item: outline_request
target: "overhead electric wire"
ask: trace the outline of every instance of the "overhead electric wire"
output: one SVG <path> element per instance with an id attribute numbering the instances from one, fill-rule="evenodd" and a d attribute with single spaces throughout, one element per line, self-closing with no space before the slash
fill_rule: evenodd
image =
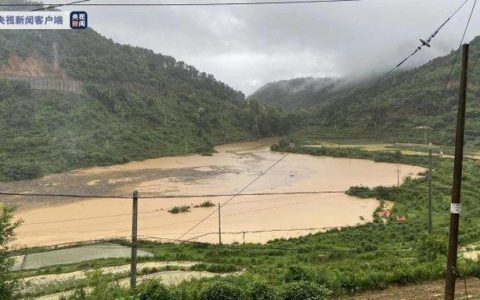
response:
<path id="1" fill-rule="evenodd" d="M 465 27 L 457 50 L 452 64 L 449 73 L 445 82 L 444 85 L 439 101 L 436 102 L 437 104 L 434 109 L 438 109 L 439 106 L 443 101 L 445 97 L 449 81 L 450 81 L 459 56 L 460 51 L 470 24 L 471 19 L 476 6 L 477 0 L 474 0 L 474 2 L 471 10 Z"/>
<path id="2" fill-rule="evenodd" d="M 117 214 L 97 216 L 87 217 L 82 218 L 64 219 L 48 221 L 27 223 L 22 223 L 22 226 L 26 226 L 48 224 L 62 223 L 79 221 L 99 219 L 103 219 L 119 217 L 126 216 L 131 216 L 131 213 L 127 213 L 123 214 Z M 189 223 L 191 223 L 202 220 L 200 219 L 194 219 L 196 220 L 191 220 L 171 223 L 155 225 L 156 226 L 142 227 L 142 229 L 149 229 L 168 226 Z M 288 204 L 280 206 L 268 207 L 260 209 L 257 209 L 257 211 L 279 208 L 281 207 L 301 204 L 312 201 L 318 199 L 310 199 L 310 200 Z M 252 203 L 257 203 L 263 201 L 270 201 L 263 204 L 272 204 L 270 199 L 267 200 L 263 199 L 255 199 L 257 200 L 244 201 L 233 204 L 234 205 L 238 205 Z M 164 212 L 164 208 L 149 211 L 139 212 L 138 215 L 146 214 L 150 214 Z M 250 213 L 250 211 L 242 212 L 227 214 L 224 215 L 227 216 Z M 277 201 L 287 201 L 296 200 L 294 197 L 289 199 L 282 199 Z M 339 191 L 336 193 L 345 193 L 345 191 Z M 285 195 L 280 193 L 275 193 L 278 195 Z M 314 194 L 324 194 L 323 192 Z M 285 194 L 289 196 L 289 193 Z M 250 193 L 245 195 L 251 195 Z M 97 225 L 100 223 L 94 223 Z"/>
<path id="3" fill-rule="evenodd" d="M 23 223 L 21 225 L 22 227 L 25 226 L 37 225 L 50 224 L 62 223 L 80 221 L 87 220 L 102 219 L 119 217 L 126 216 L 130 216 L 133 214 L 129 213 L 128 213 L 123 214 L 109 215 L 100 216 L 86 217 L 82 218 L 66 219 L 57 220 L 41 222 Z M 159 212 L 159 210 L 154 210 L 152 211 L 138 212 L 139 215 L 144 214 L 148 214 L 155 213 Z"/>
<path id="4" fill-rule="evenodd" d="M 87 2 L 92 1 L 90 0 L 78 0 L 80 1 L 75 1 L 67 3 L 61 4 L 55 4 L 47 5 L 47 6 L 32 10 L 33 11 L 41 11 L 51 9 L 59 8 L 59 7 L 76 5 Z M 40 4 L 36 6 L 44 5 L 45 4 Z"/>
<path id="5" fill-rule="evenodd" d="M 140 193 L 139 199 L 164 199 L 187 198 L 211 198 L 226 197 L 263 196 L 286 195 L 304 195 L 327 194 L 334 194 L 345 193 L 345 190 L 332 190 L 330 191 L 317 191 L 283 192 L 270 192 L 248 193 L 236 193 L 214 194 L 170 195 L 152 195 L 142 196 Z M 32 193 L 14 192 L 0 191 L 0 196 L 12 196 L 35 197 L 49 197 L 72 198 L 90 198 L 113 199 L 132 199 L 132 196 L 118 195 L 97 195 L 93 194 L 89 195 L 76 194 L 48 193 Z"/>
<path id="6" fill-rule="evenodd" d="M 465 0 L 444 22 L 433 32 L 425 42 L 422 41 L 422 44 L 419 46 L 409 55 L 399 63 L 395 66 L 388 72 L 385 74 L 387 75 L 391 73 L 401 66 L 412 57 L 419 52 L 422 48 L 426 46 L 430 47 L 429 43 L 432 41 L 432 40 L 449 21 L 464 7 L 466 3 L 470 1 L 471 0 Z M 476 0 L 475 0 L 474 7 L 475 7 Z M 471 16 L 470 14 L 469 23 L 470 21 Z"/>
<path id="7" fill-rule="evenodd" d="M 64 6 L 82 6 L 97 7 L 101 6 L 110 7 L 179 7 L 210 6 L 247 6 L 270 5 L 298 5 L 313 4 L 328 3 L 351 2 L 360 2 L 363 0 L 310 0 L 288 1 L 259 1 L 255 2 L 251 1 L 227 2 L 182 2 L 184 3 L 166 2 L 147 3 L 129 2 L 91 3 L 91 0 L 84 1 L 77 1 L 70 3 L 48 3 L 44 4 L 46 7 L 42 9 L 56 8 Z M 29 3 L 11 3 L 9 4 L 0 4 L 0 7 L 34 7 L 39 6 L 39 4 Z M 83 3 L 88 2 L 90 3 Z"/>
<path id="8" fill-rule="evenodd" d="M 225 231 L 221 231 L 222 235 L 226 234 L 227 235 L 241 234 L 248 233 L 252 234 L 259 233 L 283 232 L 302 231 L 306 231 L 323 230 L 339 228 L 340 226 L 336 227 L 322 227 L 302 228 L 280 229 L 255 230 L 250 230 L 231 232 Z M 192 241 L 196 239 L 210 235 L 214 235 L 212 234 L 218 235 L 218 232 L 208 232 L 202 234 L 198 236 L 193 237 L 186 240 L 184 241 Z"/>
<path id="9" fill-rule="evenodd" d="M 234 199 L 240 194 L 252 185 L 283 160 L 288 156 L 288 152 L 279 159 L 273 164 L 263 172 L 255 178 L 240 190 L 237 194 L 232 196 L 232 197 L 222 204 L 219 206 L 222 207 L 224 206 Z M 180 235 L 178 239 L 180 239 L 197 227 L 201 224 L 211 216 L 217 211 L 218 211 L 218 208 L 214 210 L 199 222 L 190 228 L 185 232 L 181 235 Z"/>
<path id="10" fill-rule="evenodd" d="M 425 46 L 425 45 L 422 41 L 422 45 L 418 47 L 410 54 L 391 69 L 378 78 L 373 80 L 374 81 L 366 86 L 373 86 L 383 80 L 395 71 L 401 66 L 407 62 L 408 60 L 419 52 L 421 48 Z M 427 40 L 428 44 L 440 31 L 470 0 L 465 0 L 441 25 L 433 32 Z M 353 101 L 357 101 L 362 97 L 365 92 L 366 88 L 362 88 L 364 89 L 355 97 Z M 331 117 L 327 121 L 329 122 L 336 117 L 336 111 L 331 114 Z M 362 119 L 352 126 L 358 126 L 365 121 Z M 467 26 L 467 28 L 474 10 L 472 9 Z M 475 1 L 473 8 L 475 7 L 476 1 Z M 437 101 L 438 104 L 441 101 Z M 457 54 L 458 57 L 458 51 Z M 463 42 L 463 37 L 462 40 Z M 376 97 L 375 100 L 376 102 Z"/>
<path id="11" fill-rule="evenodd" d="M 276 206 L 271 206 L 258 209 L 250 210 L 239 212 L 231 213 L 221 215 L 226 217 L 229 216 L 241 215 L 279 208 L 287 207 L 292 206 L 304 204 L 312 201 L 316 201 L 318 199 L 309 199 L 309 200 Z M 116 217 L 123 216 L 131 216 L 131 214 L 120 214 L 116 215 L 110 215 L 91 217 L 72 219 L 67 219 L 32 223 L 22 224 L 22 226 L 29 225 L 36 225 L 54 223 L 59 223 L 79 221 L 85 220 L 96 219 L 100 219 Z M 167 223 L 144 227 L 139 228 L 143 230 L 158 228 L 162 228 L 174 225 L 185 224 L 197 222 L 203 220 L 203 218 L 198 218 L 198 219 L 182 221 Z M 263 201 L 266 201 L 262 199 L 261 200 L 257 200 L 245 202 L 240 202 L 233 204 L 228 205 L 233 205 Z M 418 190 L 412 189 L 401 188 L 400 192 L 401 191 L 412 192 L 418 192 Z M 139 212 L 139 214 L 144 214 L 148 213 L 161 212 L 159 211 L 148 211 L 146 212 Z M 95 223 L 95 225 L 99 225 L 104 223 Z M 219 209 L 215 209 L 214 212 L 218 210 Z"/>
<path id="12" fill-rule="evenodd" d="M 280 208 L 298 205 L 304 204 L 313 201 L 318 200 L 316 199 L 310 199 L 306 201 L 305 201 L 276 206 L 265 207 L 260 209 L 257 208 L 245 211 L 232 213 L 228 214 L 222 214 L 222 217 L 234 216 L 239 215 L 243 215 L 253 213 L 260 211 L 270 210 Z M 160 227 L 164 227 L 168 226 L 181 224 L 190 223 L 197 221 L 205 221 L 205 217 L 201 219 L 191 220 L 166 224 L 157 225 L 153 226 L 145 227 L 140 228 L 144 230 L 147 229 L 151 229 Z M 212 214 L 218 211 L 218 207 L 217 209 L 213 210 Z M 218 218 L 215 215 L 214 218 Z"/>
<path id="13" fill-rule="evenodd" d="M 119 214 L 98 216 L 79 218 L 69 219 L 65 219 L 41 222 L 29 223 L 23 223 L 22 226 L 26 226 L 56 223 L 61 223 L 79 221 L 97 219 L 102 219 L 118 217 L 125 216 L 131 216 L 131 213 L 127 213 L 123 214 Z M 246 214 L 254 212 L 279 208 L 291 206 L 304 204 L 309 202 L 319 200 L 317 199 L 309 199 L 309 200 L 297 202 L 276 206 L 271 206 L 258 209 L 232 213 L 228 214 L 223 214 L 223 216 L 230 216 Z M 197 222 L 203 220 L 201 218 L 197 219 L 163 224 L 153 225 L 155 226 L 142 227 L 142 229 L 151 229 L 160 227 Z M 270 199 L 267 200 L 263 199 L 255 199 L 257 200 L 244 201 L 228 205 L 239 205 L 252 203 L 256 203 L 264 201 L 270 201 L 262 204 L 272 204 Z M 163 211 L 163 209 L 154 210 L 137 213 L 142 214 L 159 213 Z M 418 192 L 418 190 L 401 187 L 399 191 L 410 192 Z M 333 193 L 333 191 L 328 191 L 324 192 L 316 192 L 313 194 L 326 194 Z M 283 201 L 298 200 L 294 198 L 289 199 L 282 199 L 277 201 Z M 275 195 L 285 195 L 282 193 L 275 193 Z M 344 193 L 347 191 L 338 191 L 337 193 Z M 291 193 L 286 193 L 287 196 Z M 252 195 L 250 194 L 242 194 L 245 195 Z"/>

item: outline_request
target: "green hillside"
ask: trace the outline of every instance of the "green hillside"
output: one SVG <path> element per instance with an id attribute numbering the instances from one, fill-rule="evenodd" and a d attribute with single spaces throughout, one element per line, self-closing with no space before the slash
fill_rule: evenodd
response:
<path id="1" fill-rule="evenodd" d="M 305 109 L 313 111 L 306 125 L 295 136 L 308 139 L 341 137 L 371 139 L 395 142 L 424 142 L 425 126 L 429 126 L 433 130 L 427 130 L 434 143 L 449 144 L 453 143 L 457 99 L 460 74 L 460 56 L 444 97 L 440 97 L 455 55 L 453 51 L 449 55 L 437 58 L 422 66 L 410 70 L 397 72 L 381 80 L 376 78 L 356 83 L 346 84 L 336 89 L 320 89 L 313 95 L 311 86 L 302 91 L 298 91 L 286 101 L 286 94 L 273 83 L 266 92 L 265 88 L 254 94 L 261 102 L 270 103 L 275 102 L 269 97 L 262 98 L 262 95 L 279 95 L 277 106 L 289 109 Z M 467 125 L 466 140 L 472 146 L 480 146 L 480 135 L 478 119 L 480 112 L 479 98 L 480 94 L 480 63 L 473 65 L 480 55 L 480 36 L 471 42 L 470 53 L 471 65 L 467 109 Z"/>
<path id="2" fill-rule="evenodd" d="M 211 152 L 213 145 L 226 142 L 251 139 L 263 136 L 278 134 L 284 130 L 284 116 L 280 111 L 265 107 L 253 101 L 245 101 L 244 95 L 209 75 L 171 57 L 157 54 L 150 50 L 118 44 L 91 30 L 82 32 L 64 31 L 0 31 L 0 140 L 0 180 L 14 180 L 38 177 L 44 174 L 88 166 L 113 164 L 167 155 Z M 78 94 L 62 91 L 33 89 L 29 83 L 19 80 L 11 80 L 13 75 L 81 81 L 83 93 Z M 58 49 L 58 70 L 54 66 L 54 46 Z"/>
<path id="3" fill-rule="evenodd" d="M 252 96 L 259 99 L 264 103 L 272 106 L 292 110 L 299 108 L 307 108 L 313 106 L 320 107 L 328 100 L 329 96 L 342 88 L 342 81 L 334 78 L 316 78 L 308 77 L 306 78 L 298 78 L 269 83 L 257 90 Z"/>

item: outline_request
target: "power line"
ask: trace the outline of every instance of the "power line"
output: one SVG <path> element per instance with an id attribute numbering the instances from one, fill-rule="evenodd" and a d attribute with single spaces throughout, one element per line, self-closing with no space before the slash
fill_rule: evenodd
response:
<path id="1" fill-rule="evenodd" d="M 229 199 L 221 205 L 221 207 L 225 206 L 227 204 L 244 191 L 252 185 L 263 176 L 288 156 L 288 153 L 286 153 L 266 170 L 260 174 L 245 186 L 235 195 L 234 195 Z M 211 216 L 218 210 L 218 208 L 214 210 L 199 222 L 190 228 L 177 239 L 181 239 L 183 237 L 195 228 L 199 226 L 201 224 Z"/>
<path id="2" fill-rule="evenodd" d="M 477 0 L 474 1 L 474 2 L 464 30 L 457 50 L 452 64 L 448 75 L 443 88 L 439 101 L 437 101 L 437 105 L 436 107 L 437 109 L 443 100 L 444 100 L 449 81 L 450 81 L 451 77 L 452 77 L 453 71 L 457 62 L 460 51 L 470 24 L 471 19 L 476 6 Z"/>
<path id="3" fill-rule="evenodd" d="M 131 213 L 125 214 L 108 215 L 102 216 L 89 217 L 70 219 L 66 219 L 50 221 L 41 222 L 27 223 L 22 223 L 21 226 L 29 226 L 34 225 L 51 224 L 60 223 L 71 222 L 87 220 L 102 219 L 119 217 L 126 216 L 131 216 Z M 151 211 L 140 212 L 137 214 L 148 214 L 160 212 L 157 210 L 153 210 Z"/>
<path id="4" fill-rule="evenodd" d="M 119 214 L 98 216 L 81 218 L 69 219 L 65 219 L 41 222 L 29 223 L 23 223 L 22 226 L 38 225 L 45 224 L 50 224 L 70 222 L 87 220 L 111 218 L 125 216 L 130 216 L 130 213 L 126 213 L 124 214 Z M 225 214 L 225 216 L 230 216 L 246 214 L 253 212 L 285 207 L 304 204 L 318 199 L 309 199 L 309 200 L 277 206 L 271 206 L 259 209 L 251 210 L 240 212 Z M 142 229 L 148 229 L 188 223 L 192 223 L 203 219 L 196 219 L 192 220 L 157 225 L 146 227 L 142 227 Z M 308 195 L 313 194 L 324 194 L 341 193 L 343 194 L 347 191 L 322 191 L 318 192 L 299 192 L 294 194 L 304 194 Z M 244 201 L 228 205 L 238 205 L 252 203 L 257 203 L 266 200 L 262 199 L 255 199 L 257 200 Z M 396 192 L 418 192 L 418 190 L 405 188 L 401 188 Z M 139 212 L 139 214 L 147 214 L 161 212 L 158 210 L 150 210 L 152 211 Z M 267 195 L 291 195 L 291 193 L 264 193 Z M 294 198 L 290 199 L 281 199 L 281 201 L 289 200 L 297 200 Z M 239 196 L 244 195 L 259 195 L 257 194 L 239 194 Z M 264 195 L 263 193 L 260 194 Z"/>
<path id="5" fill-rule="evenodd" d="M 247 233 L 253 234 L 257 233 L 261 233 L 282 232 L 303 231 L 325 230 L 329 229 L 340 228 L 338 227 L 313 227 L 311 228 L 300 228 L 282 229 L 278 229 L 256 230 L 252 230 L 248 231 L 248 230 L 243 231 L 229 232 L 222 231 L 222 235 L 224 234 L 228 234 L 233 235 Z M 209 235 L 218 234 L 218 232 L 208 232 L 188 239 L 185 241 L 191 241 L 199 238 L 204 237 Z"/>
<path id="6" fill-rule="evenodd" d="M 119 217 L 126 216 L 131 216 L 131 213 L 127 213 L 121 214 L 108 215 L 89 217 L 69 219 L 65 219 L 49 221 L 42 222 L 28 223 L 22 223 L 22 226 L 26 226 L 46 224 L 50 224 L 70 222 L 80 221 L 87 220 L 102 219 Z M 154 228 L 167 226 L 187 223 L 191 223 L 202 219 L 197 219 L 195 220 L 191 220 L 187 221 L 164 224 L 154 226 L 146 227 L 142 227 L 142 229 L 150 229 Z M 309 200 L 301 202 L 279 206 L 270 207 L 259 209 L 254 210 L 259 211 L 278 208 L 289 206 L 297 205 L 306 203 L 318 199 L 309 199 Z M 263 199 L 256 199 L 258 200 L 247 201 L 235 203 L 234 205 L 238 205 L 252 203 L 257 203 L 260 201 L 266 201 Z M 162 210 L 152 210 L 150 211 L 140 212 L 137 214 L 148 214 L 157 213 Z M 225 214 L 225 216 L 229 216 L 249 213 L 252 211 L 248 211 L 244 212 L 234 213 L 229 214 Z M 293 199 L 285 199 L 288 200 L 294 200 Z"/>
<path id="7" fill-rule="evenodd" d="M 260 211 L 271 210 L 273 209 L 286 207 L 304 204 L 313 201 L 317 199 L 308 199 L 310 200 L 295 203 L 278 206 L 272 206 L 264 208 L 258 209 L 254 209 L 241 212 L 232 213 L 228 214 L 223 214 L 223 216 L 231 216 L 242 215 L 256 212 Z M 151 226 L 147 227 L 143 227 L 141 228 L 142 230 L 168 226 L 181 224 L 190 223 L 197 221 L 201 221 L 205 219 L 204 218 L 202 219 L 192 220 L 180 222 Z M 219 210 L 215 209 L 212 213 L 212 214 Z"/>
<path id="8" fill-rule="evenodd" d="M 422 42 L 421 46 L 417 47 L 415 50 L 399 63 L 383 75 L 376 79 L 369 85 L 373 86 L 383 80 L 404 64 L 412 57 L 416 54 L 425 46 L 430 47 L 430 43 L 432 40 L 451 19 L 462 9 L 469 0 L 465 0 L 441 25 L 434 31 L 426 41 L 420 40 Z M 366 88 L 355 97 L 354 100 L 355 101 L 359 100 L 361 96 L 365 93 Z M 331 117 L 328 121 L 337 117 L 334 111 L 331 116 Z M 353 124 L 356 126 L 364 122 L 363 118 L 356 123 L 358 124 Z M 467 29 L 473 12 L 473 8 L 467 25 Z M 376 111 L 375 113 L 374 119 L 376 119 Z M 375 105 L 377 100 L 375 96 Z M 446 85 L 443 93 L 444 94 L 446 87 Z M 476 0 L 475 0 L 474 7 L 475 7 Z M 458 56 L 458 49 L 456 57 Z M 449 78 L 446 83 L 447 85 Z M 439 103 L 440 101 L 436 102 Z M 376 110 L 376 104 L 375 107 Z"/>
<path id="9" fill-rule="evenodd" d="M 214 194 L 170 195 L 155 195 L 139 196 L 139 199 L 164 199 L 187 198 L 208 198 L 229 197 L 264 196 L 287 195 L 304 195 L 327 194 L 334 194 L 345 193 L 345 190 L 333 190 L 329 191 L 310 191 L 288 192 L 270 192 L 248 193 L 236 193 Z M 119 199 L 131 199 L 131 196 L 115 195 L 93 195 L 71 194 L 41 193 L 33 193 L 11 192 L 0 191 L 0 196 L 13 196 L 34 197 L 38 197 L 83 198 Z"/>
<path id="10" fill-rule="evenodd" d="M 175 3 L 171 2 L 167 3 L 140 3 L 128 2 L 90 3 L 90 0 L 86 0 L 84 1 L 77 1 L 69 3 L 61 4 L 50 3 L 44 4 L 46 7 L 38 10 L 62 7 L 63 6 L 95 6 L 118 7 L 169 7 L 183 7 L 206 6 L 247 6 L 270 5 L 291 5 L 328 3 L 349 2 L 360 2 L 363 0 L 310 0 L 288 1 L 269 1 L 247 2 L 213 2 L 195 3 L 191 2 L 185 3 Z M 36 7 L 40 4 L 26 3 L 13 3 L 9 4 L 0 4 L 0 7 Z"/>
<path id="11" fill-rule="evenodd" d="M 33 11 L 41 11 L 45 10 L 58 8 L 61 7 L 66 6 L 79 5 L 77 4 L 88 2 L 92 0 L 80 0 L 78 1 L 74 1 L 69 3 L 63 4 L 54 4 L 48 5 L 45 7 L 40 8 L 32 10 Z M 43 4 L 38 4 L 40 5 L 36 5 L 36 6 L 45 5 Z"/>
<path id="12" fill-rule="evenodd" d="M 465 0 L 444 22 L 432 33 L 426 41 L 420 39 L 421 43 L 421 45 L 416 48 L 413 52 L 404 59 L 388 72 L 386 74 L 388 75 L 401 66 L 407 61 L 421 50 L 424 46 L 430 47 L 430 43 L 440 31 L 465 5 L 469 0 Z M 469 23 L 470 21 L 471 16 L 470 14 Z"/>

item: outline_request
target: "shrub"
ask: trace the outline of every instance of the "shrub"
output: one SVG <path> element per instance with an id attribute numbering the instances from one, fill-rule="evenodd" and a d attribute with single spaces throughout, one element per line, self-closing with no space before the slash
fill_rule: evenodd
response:
<path id="1" fill-rule="evenodd" d="M 440 255 L 445 256 L 448 250 L 447 246 L 448 244 L 446 235 L 434 234 L 432 235 L 425 235 L 421 237 L 418 254 L 421 261 L 433 261 Z"/>
<path id="2" fill-rule="evenodd" d="M 285 276 L 285 282 L 302 281 L 311 281 L 313 276 L 314 275 L 310 272 L 299 266 L 291 266 L 287 271 L 286 275 Z"/>
<path id="3" fill-rule="evenodd" d="M 11 180 L 25 180 L 38 178 L 42 176 L 42 172 L 40 166 L 35 163 L 21 162 L 15 163 L 16 162 L 8 164 L 4 167 L 3 173 L 6 174 L 6 177 Z"/>
<path id="4" fill-rule="evenodd" d="M 138 296 L 139 296 L 141 300 L 168 300 L 173 299 L 173 298 L 170 292 L 167 287 L 160 283 L 159 281 L 151 280 L 139 287 L 140 292 Z"/>
<path id="5" fill-rule="evenodd" d="M 264 283 L 260 282 L 253 282 L 248 288 L 248 292 L 247 297 L 248 299 L 257 300 L 266 300 L 277 299 L 277 294 L 275 289 Z"/>
<path id="6" fill-rule="evenodd" d="M 206 201 L 202 203 L 199 206 L 199 207 L 206 208 L 215 206 L 215 204 L 210 201 Z"/>
<path id="7" fill-rule="evenodd" d="M 190 206 L 179 206 L 181 207 L 176 206 L 171 209 L 167 211 L 170 213 L 175 214 L 189 212 L 190 210 Z"/>
<path id="8" fill-rule="evenodd" d="M 119 284 L 114 280 L 114 276 L 111 274 L 103 274 L 100 270 L 96 270 L 87 274 L 87 288 L 80 288 L 74 291 L 74 293 L 66 298 L 70 300 L 78 300 L 82 299 L 91 300 L 103 300 L 118 299 L 123 297 L 127 295 L 128 291 L 121 288 Z"/>
<path id="9" fill-rule="evenodd" d="M 301 281 L 294 282 L 288 283 L 284 286 L 281 298 L 285 300 L 303 300 L 307 299 L 312 300 L 319 300 L 328 299 L 332 293 L 332 291 L 325 287 L 312 282 Z"/>
<path id="10" fill-rule="evenodd" d="M 229 283 L 220 281 L 216 281 L 208 285 L 201 290 L 201 300 L 237 300 L 241 298 L 242 293 L 241 289 Z"/>

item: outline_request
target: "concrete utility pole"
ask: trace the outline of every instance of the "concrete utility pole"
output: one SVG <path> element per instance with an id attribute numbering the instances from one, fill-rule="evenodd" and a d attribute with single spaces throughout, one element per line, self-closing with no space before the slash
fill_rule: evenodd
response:
<path id="1" fill-rule="evenodd" d="M 130 286 L 132 290 L 136 287 L 137 267 L 137 229 L 138 207 L 138 192 L 134 190 L 132 197 L 133 202 L 132 211 L 132 225 L 131 248 L 131 263 L 130 282 Z"/>
<path id="2" fill-rule="evenodd" d="M 428 196 L 428 231 L 430 235 L 432 232 L 432 179 L 433 175 L 432 166 L 432 145 L 433 144 L 429 143 L 429 166 L 428 179 L 429 183 Z"/>
<path id="3" fill-rule="evenodd" d="M 468 63 L 469 45 L 464 43 L 463 47 L 461 80 L 459 94 L 459 99 L 457 117 L 456 139 L 455 150 L 454 167 L 452 191 L 452 197 L 450 213 L 450 225 L 449 244 L 446 277 L 445 300 L 453 300 L 455 295 L 455 284 L 457 272 L 456 270 L 459 224 L 461 187 L 462 171 L 463 156 L 464 136 L 465 118 L 466 96 L 468 76 Z"/>
<path id="4" fill-rule="evenodd" d="M 221 205 L 219 202 L 218 207 L 218 227 L 219 241 L 219 245 L 222 245 L 221 232 Z"/>

